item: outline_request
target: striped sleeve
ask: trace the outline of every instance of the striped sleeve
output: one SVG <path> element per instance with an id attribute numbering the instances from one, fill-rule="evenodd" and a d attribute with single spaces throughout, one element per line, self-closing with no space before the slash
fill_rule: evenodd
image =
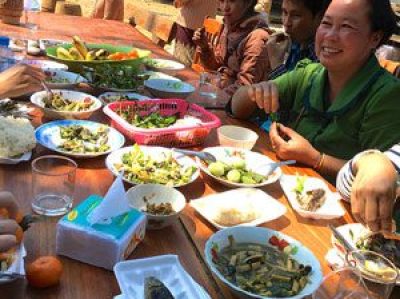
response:
<path id="1" fill-rule="evenodd" d="M 353 166 L 352 168 L 353 163 L 359 155 L 361 155 L 366 152 L 362 152 L 357 155 L 351 160 L 346 163 L 339 172 L 337 177 L 336 184 L 337 190 L 345 201 L 350 201 L 350 196 L 353 182 L 355 177 L 353 171 L 352 172 Z M 400 173 L 400 142 L 384 153 L 392 162 L 398 174 Z"/>

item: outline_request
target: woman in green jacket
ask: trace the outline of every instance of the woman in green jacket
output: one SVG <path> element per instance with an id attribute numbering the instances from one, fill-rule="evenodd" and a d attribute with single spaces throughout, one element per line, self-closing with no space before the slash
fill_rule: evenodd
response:
<path id="1" fill-rule="evenodd" d="M 259 108 L 268 113 L 280 111 L 288 126 L 273 124 L 270 131 L 271 144 L 280 159 L 294 159 L 327 175 L 335 175 L 348 159 L 364 149 L 375 148 L 386 150 L 400 139 L 400 81 L 381 68 L 374 54 L 376 48 L 389 39 L 397 26 L 395 16 L 391 8 L 389 0 L 333 0 L 327 10 L 317 31 L 316 38 L 316 52 L 321 64 L 303 61 L 298 64 L 295 70 L 279 77 L 275 80 L 244 87 L 237 91 L 232 100 L 232 113 L 239 118 L 248 118 Z"/>

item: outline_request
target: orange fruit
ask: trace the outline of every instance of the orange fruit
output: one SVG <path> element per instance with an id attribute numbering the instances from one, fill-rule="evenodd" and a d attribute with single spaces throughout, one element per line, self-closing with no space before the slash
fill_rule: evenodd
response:
<path id="1" fill-rule="evenodd" d="M 45 288 L 56 285 L 58 284 L 61 278 L 63 270 L 63 266 L 61 262 L 57 257 L 53 256 L 44 256 L 40 257 L 33 262 L 28 265 L 26 269 L 26 277 L 30 285 L 34 287 L 41 288 Z"/>

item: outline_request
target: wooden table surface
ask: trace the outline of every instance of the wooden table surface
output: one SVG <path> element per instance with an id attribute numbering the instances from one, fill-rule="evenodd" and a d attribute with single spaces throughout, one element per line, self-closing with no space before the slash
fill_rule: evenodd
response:
<path id="1" fill-rule="evenodd" d="M 216 230 L 190 207 L 186 206 L 180 219 L 170 227 L 159 231 L 147 231 L 145 239 L 135 250 L 129 258 L 133 259 L 165 254 L 177 254 L 185 268 L 199 284 L 205 288 L 212 298 L 235 298 L 226 287 L 215 280 L 204 261 L 204 246 L 206 241 Z M 7 287 L 0 285 L 0 298 L 63 298 L 67 299 L 94 298 L 98 299 L 111 298 L 120 293 L 116 280 L 112 272 L 66 258 L 61 257 L 64 267 L 64 273 L 60 286 L 43 290 L 26 287 L 23 280 Z M 126 44 L 151 50 L 154 57 L 171 57 L 165 51 L 154 44 L 129 25 L 120 22 L 88 19 L 80 17 L 62 16 L 45 13 L 41 13 L 40 30 L 33 35 L 37 38 L 52 38 L 70 40 L 71 35 L 79 35 L 84 40 L 90 42 L 105 42 L 115 44 Z M 305 219 L 296 214 L 290 207 L 278 183 L 262 188 L 289 208 L 287 213 L 277 220 L 267 223 L 262 226 L 277 230 L 296 238 L 313 251 L 321 263 L 324 273 L 330 270 L 324 258 L 330 246 L 331 233 L 327 227 L 328 222 Z M 104 157 L 95 159 L 77 160 L 78 165 L 74 204 L 77 204 L 92 194 L 104 195 L 113 181 L 113 175 L 105 168 Z M 10 166 L 0 165 L 0 189 L 9 190 L 13 192 L 24 212 L 31 212 L 31 167 L 29 162 Z M 24 241 L 28 254 L 25 261 L 29 262 L 41 255 L 55 254 L 55 238 L 57 218 L 45 218 L 45 221 L 35 224 L 25 235 Z M 185 195 L 188 201 L 205 195 L 228 190 L 224 187 L 210 180 L 202 174 L 200 178 L 193 183 L 180 189 Z M 254 150 L 274 158 L 274 154 L 269 151 L 268 135 L 249 123 L 238 121 L 227 117 L 223 111 L 214 111 L 221 119 L 224 124 L 236 124 L 252 128 L 260 135 Z M 0 24 L 1 35 L 30 38 L 33 34 L 26 28 Z M 315 172 L 307 168 L 297 167 L 283 167 L 284 172 L 290 174 L 299 173 L 318 176 Z M 184 80 L 195 80 L 198 76 L 192 70 L 186 69 L 177 75 Z M 214 146 L 219 144 L 214 130 L 208 137 L 204 146 Z M 337 226 L 352 221 L 352 217 L 347 214 L 343 219 L 329 222 Z M 51 152 L 38 145 L 33 153 L 35 157 Z M 106 117 L 99 111 L 92 119 L 106 122 Z M 397 288 L 391 298 L 399 298 L 400 293 Z M 34 120 L 40 122 L 40 118 Z"/>

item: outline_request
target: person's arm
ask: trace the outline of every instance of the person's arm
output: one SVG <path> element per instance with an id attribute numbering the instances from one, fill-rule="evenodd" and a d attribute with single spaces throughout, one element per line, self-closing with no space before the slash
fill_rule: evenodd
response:
<path id="1" fill-rule="evenodd" d="M 353 215 L 358 221 L 367 225 L 373 231 L 390 231 L 392 227 L 392 211 L 396 195 L 398 172 L 400 168 L 400 144 L 397 144 L 384 154 L 376 150 L 368 150 L 357 155 L 344 166 L 339 173 L 337 179 L 337 190 L 345 200 L 351 201 L 351 206 Z"/>
<path id="2" fill-rule="evenodd" d="M 104 11 L 104 15 L 103 19 L 110 20 L 116 20 L 123 21 L 124 15 L 124 1 L 122 0 L 105 0 Z"/>
<path id="3" fill-rule="evenodd" d="M 15 66 L 8 69 L 0 74 L 0 99 L 15 97 L 34 92 L 38 91 L 42 89 L 41 81 L 45 79 L 45 74 L 41 69 L 23 64 L 20 64 Z"/>
<path id="4" fill-rule="evenodd" d="M 192 1 L 193 0 L 174 0 L 174 2 L 173 3 L 175 8 L 180 8 L 184 6 L 188 3 Z"/>
<path id="5" fill-rule="evenodd" d="M 216 57 L 215 52 L 214 54 L 215 49 L 214 48 L 208 41 L 206 35 L 205 29 L 204 27 L 196 30 L 193 35 L 193 41 L 196 46 L 196 51 L 199 55 L 199 56 L 201 63 L 206 69 L 210 70 L 214 70 L 216 71 L 221 65 L 222 61 Z"/>
<path id="6" fill-rule="evenodd" d="M 0 209 L 6 209 L 9 215 L 8 219 L 2 219 L 0 215 L 0 253 L 6 251 L 11 248 L 15 246 L 17 242 L 15 234 L 18 226 L 17 222 L 15 220 L 16 214 L 18 210 L 18 207 L 12 194 L 9 192 L 2 191 L 4 192 L 0 192 Z"/>
<path id="7" fill-rule="evenodd" d="M 91 15 L 92 18 L 98 18 L 102 19 L 104 17 L 105 1 L 106 0 L 97 0 L 95 4 L 95 7 Z"/>

